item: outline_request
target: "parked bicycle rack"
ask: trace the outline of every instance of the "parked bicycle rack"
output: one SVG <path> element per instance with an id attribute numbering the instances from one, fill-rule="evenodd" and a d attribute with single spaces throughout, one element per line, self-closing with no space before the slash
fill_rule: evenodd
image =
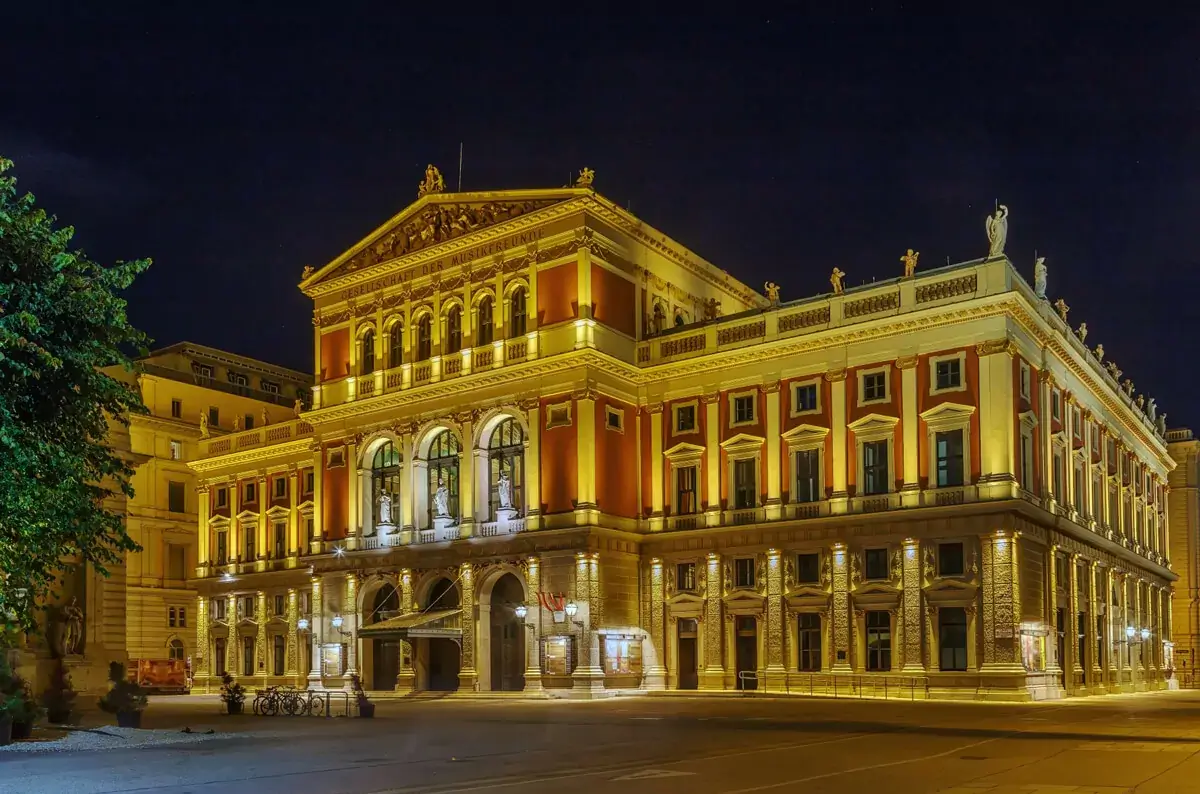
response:
<path id="1" fill-rule="evenodd" d="M 329 718 L 333 716 L 332 709 L 333 702 L 339 695 L 343 702 L 342 716 L 349 716 L 349 693 L 343 691 L 325 690 L 303 690 L 292 687 L 269 687 L 256 690 L 252 708 L 253 712 L 256 716 L 312 716 Z"/>

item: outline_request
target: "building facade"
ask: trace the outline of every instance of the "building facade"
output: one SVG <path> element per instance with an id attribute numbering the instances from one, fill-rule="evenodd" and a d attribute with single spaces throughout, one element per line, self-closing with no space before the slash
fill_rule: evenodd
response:
<path id="1" fill-rule="evenodd" d="M 1170 553 L 1178 579 L 1174 584 L 1173 601 L 1174 630 L 1173 635 L 1175 660 L 1180 683 L 1187 688 L 1200 685 L 1196 672 L 1197 652 L 1200 647 L 1200 464 L 1200 441 L 1188 427 L 1169 430 L 1167 436 L 1169 453 L 1177 465 L 1170 475 L 1168 502 L 1170 523 L 1172 527 Z"/>
<path id="2" fill-rule="evenodd" d="M 193 465 L 201 485 L 195 677 L 209 687 L 224 670 L 250 683 L 343 687 L 354 674 L 374 690 L 563 690 L 586 697 L 625 688 L 907 691 L 915 695 L 1024 699 L 1161 687 L 1167 677 L 1171 573 L 1167 557 L 1166 480 L 1172 466 L 1154 412 L 1094 353 L 1002 255 L 842 291 L 782 304 L 772 284 L 766 298 L 593 191 L 587 169 L 574 189 L 445 194 L 433 168 L 417 201 L 327 266 L 305 271 L 300 287 L 314 302 L 314 405 L 297 420 L 203 441 Z"/>

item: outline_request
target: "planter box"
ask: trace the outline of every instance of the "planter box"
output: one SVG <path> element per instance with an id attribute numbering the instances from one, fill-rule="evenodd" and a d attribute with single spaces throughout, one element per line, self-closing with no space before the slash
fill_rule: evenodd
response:
<path id="1" fill-rule="evenodd" d="M 21 741 L 29 739 L 32 734 L 33 726 L 33 721 L 21 722 L 13 721 L 11 724 L 11 741 Z"/>
<path id="2" fill-rule="evenodd" d="M 365 703 L 360 705 L 359 706 L 359 717 L 364 718 L 373 718 L 375 711 L 375 703 Z"/>
<path id="3" fill-rule="evenodd" d="M 228 714 L 233 715 L 239 715 L 243 713 L 244 709 L 244 702 L 227 702 L 226 705 Z"/>
<path id="4" fill-rule="evenodd" d="M 5 715 L 0 717 L 0 746 L 4 746 L 11 743 L 11 732 L 12 724 L 11 717 Z"/>
<path id="5" fill-rule="evenodd" d="M 141 711 L 134 711 L 130 712 L 118 712 L 116 713 L 118 727 L 129 728 L 140 728 L 142 713 Z"/>

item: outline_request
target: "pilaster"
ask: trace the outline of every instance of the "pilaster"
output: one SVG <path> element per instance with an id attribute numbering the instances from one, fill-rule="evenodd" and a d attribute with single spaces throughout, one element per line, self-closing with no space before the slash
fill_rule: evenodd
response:
<path id="1" fill-rule="evenodd" d="M 524 686 L 524 692 L 541 692 L 543 688 L 539 649 L 539 628 L 541 621 L 541 606 L 537 595 L 541 588 L 540 571 L 540 559 L 536 556 L 529 556 L 526 561 L 525 572 L 525 584 L 527 616 L 533 620 L 524 626 L 526 640 Z"/>
<path id="2" fill-rule="evenodd" d="M 700 677 L 699 688 L 706 690 L 720 690 L 724 688 L 723 627 L 723 576 L 722 561 L 720 555 L 714 552 L 707 555 L 704 616 L 704 667 Z"/>
<path id="3" fill-rule="evenodd" d="M 1052 674 L 1057 675 L 1062 673 L 1064 669 L 1064 660 L 1059 658 L 1057 640 L 1058 578 L 1056 561 L 1059 547 L 1051 543 L 1046 550 L 1044 568 L 1046 572 L 1045 621 L 1050 631 L 1050 639 L 1046 648 L 1047 671 Z"/>
<path id="4" fill-rule="evenodd" d="M 288 556 L 296 557 L 302 550 L 300 532 L 300 524 L 298 508 L 299 498 L 298 492 L 299 480 L 298 471 L 294 467 L 288 473 L 288 488 L 289 500 L 287 552 Z"/>
<path id="5" fill-rule="evenodd" d="M 1087 610 L 1085 640 L 1087 650 L 1086 661 L 1089 670 L 1088 679 L 1093 695 L 1105 691 L 1104 680 L 1098 650 L 1103 639 L 1098 633 L 1100 613 L 1097 590 L 1097 577 L 1101 574 L 1096 560 L 1088 560 L 1086 564 L 1087 568 Z"/>
<path id="6" fill-rule="evenodd" d="M 602 605 L 600 595 L 598 554 L 594 552 L 578 552 L 575 558 L 575 592 L 579 618 L 576 622 L 579 632 L 578 662 L 573 675 L 575 693 L 587 697 L 593 697 L 604 692 L 604 674 L 600 664 L 598 627 L 602 624 Z"/>
<path id="7" fill-rule="evenodd" d="M 845 544 L 838 542 L 833 545 L 831 585 L 831 614 L 832 634 L 830 646 L 832 672 L 836 674 L 849 674 L 853 672 L 851 664 L 850 599 L 849 589 L 850 585 L 849 554 Z"/>
<path id="8" fill-rule="evenodd" d="M 285 665 L 284 672 L 287 677 L 295 678 L 299 676 L 301 672 L 299 668 L 299 642 L 298 623 L 299 619 L 298 594 L 296 588 L 289 588 L 287 592 L 287 629 L 285 651 Z"/>
<path id="9" fill-rule="evenodd" d="M 257 478 L 258 511 L 256 525 L 256 539 L 255 548 L 256 560 L 247 560 L 246 562 L 254 562 L 267 556 L 268 544 L 267 517 L 267 510 L 270 504 L 270 493 L 268 489 L 268 480 L 264 475 Z"/>
<path id="10" fill-rule="evenodd" d="M 847 437 L 847 416 L 845 386 L 846 373 L 845 368 L 826 373 L 825 378 L 831 385 L 831 395 L 830 399 L 832 430 L 832 477 L 833 491 L 830 503 L 831 514 L 845 514 L 848 508 Z"/>
<path id="11" fill-rule="evenodd" d="M 903 485 L 901 489 L 901 504 L 905 507 L 917 507 L 920 503 L 920 490 L 918 398 L 917 367 L 918 358 L 914 355 L 900 358 L 896 361 L 896 365 L 901 371 L 902 386 L 901 393 L 901 406 L 903 421 L 902 449 L 903 453 Z"/>
<path id="12" fill-rule="evenodd" d="M 314 384 L 311 390 L 311 403 L 314 410 L 322 407 L 321 395 L 322 367 L 321 355 L 322 347 L 321 338 L 322 334 L 318 316 L 314 315 L 312 319 L 313 325 L 313 345 L 314 357 L 313 362 Z"/>
<path id="13" fill-rule="evenodd" d="M 596 490 L 596 429 L 595 425 L 596 405 L 595 395 L 589 388 L 575 394 L 577 442 L 577 503 L 575 513 L 577 525 L 597 524 L 599 517 Z"/>
<path id="14" fill-rule="evenodd" d="M 476 465 L 482 462 L 476 460 L 474 437 L 474 423 L 469 413 L 458 417 L 462 431 L 463 449 L 460 459 L 461 472 L 459 479 L 459 512 L 460 538 L 470 538 L 474 533 L 476 517 L 475 510 Z M 481 493 L 482 504 L 486 506 L 487 496 Z"/>
<path id="15" fill-rule="evenodd" d="M 346 456 L 346 462 L 348 469 L 348 505 L 347 516 L 348 524 L 346 544 L 346 549 L 351 551 L 356 550 L 359 546 L 362 533 L 362 491 L 363 471 L 358 460 L 357 449 L 357 441 L 352 436 L 347 445 Z"/>
<path id="16" fill-rule="evenodd" d="M 324 463 L 322 447 L 319 442 L 312 445 L 314 486 L 313 501 L 313 539 L 311 551 L 315 552 L 319 551 L 321 542 L 324 537 L 323 516 L 323 481 Z"/>
<path id="17" fill-rule="evenodd" d="M 982 538 L 983 636 L 984 659 L 982 669 L 983 673 L 1006 674 L 1025 677 L 1018 637 L 1018 625 L 1021 611 L 1020 604 L 1018 553 L 1019 535 L 1001 530 Z"/>
<path id="18" fill-rule="evenodd" d="M 417 466 L 412 465 L 416 451 L 412 432 L 405 432 L 402 436 L 402 446 L 405 464 L 401 471 L 400 516 L 400 522 L 402 529 L 401 536 L 402 542 L 408 542 L 416 526 L 415 505 L 415 495 L 414 490 L 416 486 L 415 474 Z"/>
<path id="19" fill-rule="evenodd" d="M 1054 464 L 1053 447 L 1053 439 L 1052 392 L 1055 386 L 1054 377 L 1047 372 L 1041 380 L 1039 390 L 1039 398 L 1041 402 L 1040 420 L 1038 424 L 1038 432 L 1042 448 L 1042 465 L 1040 475 L 1044 494 L 1050 510 L 1052 511 L 1060 495 L 1054 492 L 1053 468 Z"/>
<path id="20" fill-rule="evenodd" d="M 307 676 L 308 689 L 323 689 L 323 685 L 321 673 L 321 646 L 323 630 L 323 590 L 320 576 L 312 576 L 311 581 L 312 588 L 310 602 L 312 613 L 310 625 L 311 657 L 311 668 Z"/>
<path id="21" fill-rule="evenodd" d="M 197 561 L 198 567 L 204 568 L 210 565 L 212 560 L 210 548 L 211 540 L 211 529 L 209 525 L 210 515 L 210 487 L 205 483 L 201 483 L 196 489 L 198 506 Z"/>
<path id="22" fill-rule="evenodd" d="M 410 693 L 415 687 L 416 678 L 413 663 L 413 650 L 411 641 L 407 638 L 400 640 L 400 656 L 395 691 L 399 693 Z M 413 612 L 413 597 L 412 574 L 410 569 L 405 568 L 400 571 L 399 580 L 399 614 L 407 614 Z"/>
<path id="23" fill-rule="evenodd" d="M 540 437 L 542 430 L 540 415 L 540 401 L 533 399 L 521 404 L 526 411 L 529 430 L 527 438 L 525 454 L 525 479 L 524 484 L 526 503 L 526 530 L 536 530 L 540 525 L 541 504 L 540 499 Z"/>
<path id="24" fill-rule="evenodd" d="M 1016 440 L 1013 417 L 1014 403 L 1013 360 L 1016 345 L 1007 339 L 977 345 L 976 350 L 979 357 L 979 422 L 981 441 L 981 475 L 979 483 L 980 499 L 1016 498 L 1018 494 L 1016 475 Z M 1048 420 L 1043 413 L 1043 423 L 1048 425 Z"/>
<path id="25" fill-rule="evenodd" d="M 767 551 L 766 582 L 766 659 L 764 688 L 768 691 L 786 690 L 787 670 L 784 657 L 785 612 L 784 595 L 784 574 L 780 550 L 775 547 Z"/>
<path id="26" fill-rule="evenodd" d="M 1078 554 L 1070 554 L 1069 559 L 1069 573 L 1068 618 L 1065 628 L 1069 642 L 1064 643 L 1069 664 L 1065 668 L 1068 672 L 1066 682 L 1068 691 L 1086 694 L 1086 685 L 1080 686 L 1075 683 L 1084 671 L 1084 662 L 1079 653 L 1079 619 L 1080 607 L 1078 595 L 1079 589 L 1078 570 L 1080 559 Z"/>
<path id="27" fill-rule="evenodd" d="M 209 601 L 204 595 L 198 595 L 196 603 L 196 639 L 193 676 L 197 679 L 203 679 L 212 675 L 211 654 L 211 647 L 209 631 L 210 622 Z"/>
<path id="28" fill-rule="evenodd" d="M 462 596 L 461 605 L 462 609 L 461 626 L 462 635 L 461 658 L 459 677 L 459 690 L 465 692 L 471 692 L 476 690 L 478 677 L 475 665 L 476 652 L 474 571 L 473 564 L 469 562 L 463 562 L 460 566 L 460 581 Z"/>
<path id="29" fill-rule="evenodd" d="M 665 590 L 663 561 L 656 557 L 651 560 L 649 571 L 649 642 L 654 656 L 651 665 L 647 668 L 643 688 L 649 690 L 662 690 L 666 688 L 667 671 L 664 663 L 667 643 L 664 621 L 665 603 Z"/>
<path id="30" fill-rule="evenodd" d="M 901 672 L 905 675 L 923 675 L 925 671 L 922 652 L 922 618 L 923 614 L 922 595 L 923 572 L 919 541 L 911 538 L 904 541 L 902 555 L 902 593 L 899 619 L 902 627 L 903 651 Z"/>
<path id="31" fill-rule="evenodd" d="M 663 413 L 664 407 L 662 403 L 653 403 L 648 408 L 650 415 L 651 512 L 649 518 L 651 531 L 662 530 L 664 522 L 664 494 Z"/>
<path id="32" fill-rule="evenodd" d="M 707 497 L 705 505 L 705 522 L 707 526 L 719 526 L 722 518 L 720 448 L 719 444 L 720 432 L 719 403 L 720 393 L 704 394 L 700 400 L 705 412 L 705 464 Z"/>
<path id="33" fill-rule="evenodd" d="M 256 674 L 264 676 L 267 674 L 267 650 L 268 646 L 267 629 L 268 621 L 266 595 L 264 591 L 257 591 L 255 600 L 256 608 L 254 617 L 256 625 L 255 650 L 255 662 L 254 669 Z"/>
<path id="34" fill-rule="evenodd" d="M 352 572 L 346 574 L 343 593 L 342 610 L 344 637 L 346 641 L 347 654 L 344 687 L 351 689 L 351 676 L 358 675 L 358 645 L 359 611 L 357 603 L 358 585 L 358 575 Z"/>
<path id="35" fill-rule="evenodd" d="M 780 448 L 781 438 L 780 385 L 778 381 L 764 385 L 766 409 L 766 452 L 767 498 L 764 504 L 766 520 L 776 520 L 782 517 L 782 501 L 781 497 L 782 477 L 781 454 Z"/>

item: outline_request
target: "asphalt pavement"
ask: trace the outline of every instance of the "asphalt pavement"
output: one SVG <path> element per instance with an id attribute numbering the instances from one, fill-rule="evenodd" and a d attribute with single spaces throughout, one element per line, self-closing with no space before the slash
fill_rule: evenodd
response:
<path id="1" fill-rule="evenodd" d="M 938 792 L 942 794 L 1200 792 L 1200 692 L 1168 692 L 1030 704 L 1011 704 L 708 697 L 625 697 L 598 701 L 412 700 L 378 703 L 376 719 L 223 716 L 212 698 L 170 698 L 153 702 L 144 722 L 149 728 L 216 732 L 202 742 L 85 752 L 0 753 L 0 793 L 99 794 L 103 792 L 170 792 L 174 794 L 450 794 L 460 792 L 543 794 L 583 791 L 622 794 L 749 794 L 753 792 Z"/>

